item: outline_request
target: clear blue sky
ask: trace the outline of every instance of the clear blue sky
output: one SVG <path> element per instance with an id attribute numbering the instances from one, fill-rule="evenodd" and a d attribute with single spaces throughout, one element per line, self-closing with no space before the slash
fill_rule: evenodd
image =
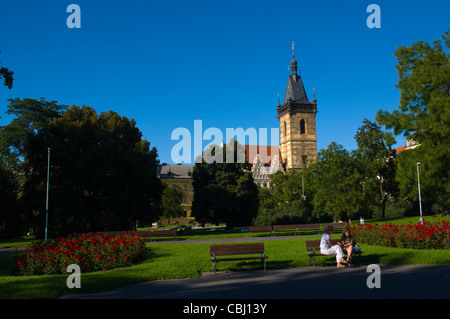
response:
<path id="1" fill-rule="evenodd" d="M 439 38 L 449 27 L 450 2 L 441 0 L 417 1 L 413 0 L 279 1 L 261 0 L 217 1 L 91 0 L 49 1 L 20 0 L 0 2 L 0 64 L 14 71 L 14 87 L 12 91 L 0 85 L 0 126 L 9 123 L 11 118 L 4 114 L 9 98 L 44 98 L 68 105 L 89 105 L 99 112 L 111 110 L 135 120 L 144 137 L 157 147 L 161 162 L 171 163 L 171 149 L 178 142 L 170 140 L 172 131 L 181 126 L 193 131 L 195 120 L 203 120 L 203 131 L 210 127 L 217 127 L 225 133 L 225 128 L 278 128 L 276 116 L 277 92 L 284 98 L 289 66 L 292 56 L 291 43 L 295 42 L 296 56 L 307 93 L 311 100 L 314 86 L 318 102 L 317 127 L 318 149 L 326 148 L 333 140 L 350 150 L 356 147 L 354 136 L 364 118 L 374 121 L 377 109 L 390 110 L 397 108 L 400 93 L 395 87 L 397 80 L 395 51 L 398 46 L 408 46 L 418 40 L 431 41 Z M 381 7 L 381 29 L 369 29 L 366 24 L 367 6 L 373 2 Z M 81 7 L 81 29 L 68 29 L 66 7 L 73 2 Z M 405 137 L 397 136 L 397 146 L 404 145 Z"/>

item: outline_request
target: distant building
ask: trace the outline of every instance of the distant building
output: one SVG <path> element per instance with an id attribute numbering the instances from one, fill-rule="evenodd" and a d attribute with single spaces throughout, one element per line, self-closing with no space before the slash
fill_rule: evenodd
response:
<path id="1" fill-rule="evenodd" d="M 192 182 L 192 174 L 194 165 L 168 165 L 164 163 L 158 166 L 158 175 L 162 182 L 168 185 L 178 185 L 183 193 L 182 207 L 185 212 L 184 216 L 181 218 L 176 218 L 172 219 L 172 222 L 175 221 L 179 224 L 185 224 L 192 223 L 195 219 L 191 216 L 192 208 L 192 204 L 194 196 L 194 192 Z M 167 225 L 169 221 L 163 220 L 159 222 L 163 225 Z"/>
<path id="2" fill-rule="evenodd" d="M 283 170 L 280 151 L 278 146 L 269 146 L 249 145 L 245 145 L 246 160 L 249 164 L 253 179 L 260 187 L 266 188 L 270 188 L 270 175 L 275 173 L 279 170 Z"/>
<path id="3" fill-rule="evenodd" d="M 277 111 L 277 118 L 279 119 L 280 135 L 280 150 L 282 163 L 286 169 L 295 169 L 300 170 L 306 168 L 308 162 L 316 161 L 317 157 L 317 144 L 316 125 L 317 101 L 314 94 L 312 101 L 308 99 L 295 57 L 294 44 L 292 46 L 293 54 L 293 58 L 291 62 L 291 75 L 289 75 L 283 105 L 278 100 Z"/>
<path id="4" fill-rule="evenodd" d="M 412 149 L 416 148 L 421 145 L 418 143 L 413 139 L 407 139 L 406 141 L 406 145 L 396 148 L 396 154 L 398 154 L 402 152 L 403 151 Z"/>

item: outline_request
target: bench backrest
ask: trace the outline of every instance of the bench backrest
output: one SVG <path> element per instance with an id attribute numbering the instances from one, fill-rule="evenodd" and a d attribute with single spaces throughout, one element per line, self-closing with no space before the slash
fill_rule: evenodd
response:
<path id="1" fill-rule="evenodd" d="M 333 228 L 342 230 L 346 227 L 346 223 L 325 223 L 327 224 L 322 224 L 323 231 L 324 230 L 325 230 L 327 226 L 332 226 Z"/>
<path id="2" fill-rule="evenodd" d="M 275 230 L 296 230 L 297 226 L 298 225 L 274 225 L 273 228 Z"/>
<path id="3" fill-rule="evenodd" d="M 305 241 L 306 249 L 308 251 L 313 251 L 311 250 L 319 251 L 320 249 L 320 240 L 312 240 L 310 241 Z M 330 240 L 332 244 L 333 245 L 338 244 L 336 243 L 340 241 L 337 239 L 332 239 Z"/>
<path id="4" fill-rule="evenodd" d="M 210 256 L 232 255 L 251 254 L 264 253 L 264 243 L 252 243 L 250 244 L 235 244 L 213 245 L 210 246 Z"/>
<path id="5" fill-rule="evenodd" d="M 296 226 L 299 228 L 297 229 L 320 229 L 320 224 L 300 224 Z"/>
<path id="6" fill-rule="evenodd" d="M 265 231 L 271 232 L 272 230 L 272 226 L 250 226 L 249 228 L 250 232 L 267 232 Z"/>
<path id="7" fill-rule="evenodd" d="M 176 235 L 177 231 L 175 229 L 172 229 L 168 230 L 155 230 L 151 231 L 153 236 L 166 236 L 168 235 L 172 236 Z"/>

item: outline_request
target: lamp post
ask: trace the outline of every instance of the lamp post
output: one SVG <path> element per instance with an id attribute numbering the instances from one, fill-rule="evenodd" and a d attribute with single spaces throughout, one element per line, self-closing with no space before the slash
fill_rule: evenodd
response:
<path id="1" fill-rule="evenodd" d="M 417 162 L 416 167 L 417 165 L 417 169 L 418 187 L 419 200 L 420 216 L 420 223 L 423 224 L 422 210 L 421 199 L 420 183 L 419 166 L 421 163 L 422 162 Z"/>
<path id="2" fill-rule="evenodd" d="M 48 148 L 48 159 L 47 178 L 47 183 L 46 202 L 46 216 L 45 235 L 45 242 L 47 241 L 48 233 L 48 209 L 49 191 L 49 180 L 50 162 L 50 148 Z"/>
<path id="3" fill-rule="evenodd" d="M 304 194 L 304 182 L 303 169 L 302 172 L 302 200 L 306 200 L 306 196 Z"/>

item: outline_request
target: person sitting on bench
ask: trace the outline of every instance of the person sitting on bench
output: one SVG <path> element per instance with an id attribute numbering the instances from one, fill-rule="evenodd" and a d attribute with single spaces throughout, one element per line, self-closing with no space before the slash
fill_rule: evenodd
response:
<path id="1" fill-rule="evenodd" d="M 341 264 L 347 264 L 347 261 L 344 260 L 344 254 L 342 249 L 340 245 L 336 245 L 332 246 L 331 243 L 331 235 L 333 231 L 334 228 L 331 226 L 327 226 L 325 232 L 322 236 L 320 246 L 320 250 L 321 254 L 326 255 L 336 255 L 337 267 L 340 268 L 344 268 L 345 266 Z"/>

